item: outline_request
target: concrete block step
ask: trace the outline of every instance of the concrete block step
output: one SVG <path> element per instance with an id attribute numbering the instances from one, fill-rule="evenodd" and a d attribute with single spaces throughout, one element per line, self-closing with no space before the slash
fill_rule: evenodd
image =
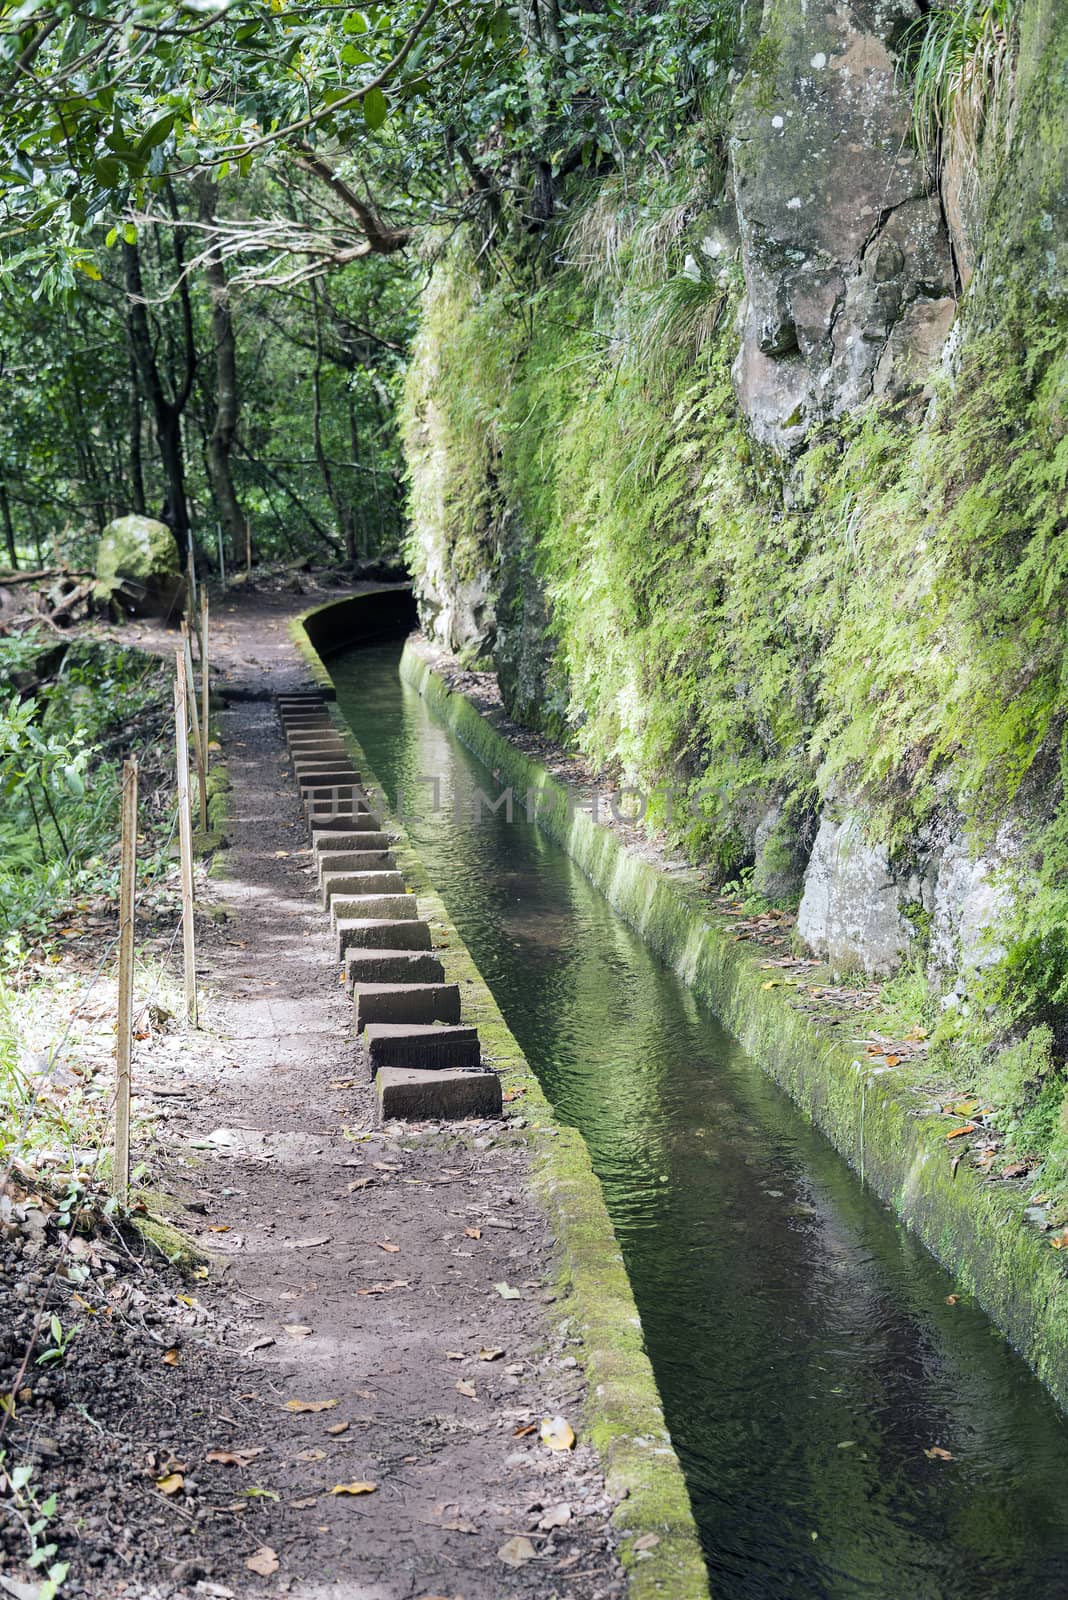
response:
<path id="1" fill-rule="evenodd" d="M 372 895 L 396 895 L 405 893 L 405 882 L 401 873 L 394 871 L 363 871 L 354 873 L 338 872 L 328 872 L 323 875 L 321 885 L 321 900 L 324 908 L 329 908 L 333 898 Z"/>
<path id="2" fill-rule="evenodd" d="M 312 773 L 343 768 L 351 772 L 357 770 L 355 761 L 351 753 L 341 748 L 329 748 L 317 751 L 305 752 L 300 751 L 290 752 L 290 760 L 295 772 L 302 773 Z"/>
<path id="3" fill-rule="evenodd" d="M 381 1119 L 401 1119 L 411 1121 L 486 1119 L 501 1117 L 503 1100 L 499 1076 L 494 1071 L 421 1071 L 391 1067 L 380 1069 L 375 1081 L 376 1108 Z"/>
<path id="4" fill-rule="evenodd" d="M 337 728 L 331 711 L 323 707 L 282 711 L 279 718 L 286 730 L 295 730 L 301 728 Z"/>
<path id="5" fill-rule="evenodd" d="M 350 993 L 357 982 L 393 984 L 436 984 L 444 981 L 444 970 L 441 960 L 436 955 L 422 951 L 401 949 L 350 948 L 345 955 L 345 980 Z"/>
<path id="6" fill-rule="evenodd" d="M 321 859 L 336 852 L 375 851 L 390 849 L 394 842 L 393 836 L 379 829 L 354 829 L 350 827 L 315 830 L 312 833 L 312 846 L 317 856 Z"/>
<path id="7" fill-rule="evenodd" d="M 469 1070 L 480 1065 L 480 1049 L 477 1028 L 471 1025 L 451 1025 L 402 1023 L 374 1023 L 366 1026 L 363 1035 L 373 1076 L 382 1067 L 401 1067 L 422 1070 L 456 1069 Z"/>
<path id="8" fill-rule="evenodd" d="M 392 983 L 359 981 L 354 986 L 353 1026 L 358 1034 L 369 1024 L 380 1023 L 458 1024 L 460 1020 L 460 989 L 456 983 Z"/>
<path id="9" fill-rule="evenodd" d="M 362 873 L 396 871 L 396 861 L 390 850 L 345 851 L 323 850 L 317 854 L 318 876 L 321 885 L 328 874 L 337 873 L 357 874 Z"/>
<path id="10" fill-rule="evenodd" d="M 432 944 L 429 923 L 417 920 L 359 919 L 353 918 L 340 921 L 336 927 L 339 959 L 344 960 L 349 948 L 374 948 L 387 951 L 409 950 L 430 951 Z"/>
<path id="11" fill-rule="evenodd" d="M 398 892 L 394 893 L 336 896 L 331 902 L 331 916 L 334 924 L 351 919 L 418 920 L 418 908 L 416 898 L 413 894 Z"/>
<path id="12" fill-rule="evenodd" d="M 305 814 L 313 835 L 317 832 L 346 834 L 347 838 L 360 833 L 378 834 L 382 832 L 380 819 L 369 811 L 356 809 L 345 803 L 334 806 L 305 806 Z"/>
<path id="13" fill-rule="evenodd" d="M 360 789 L 361 774 L 354 768 L 338 765 L 319 771 L 299 771 L 295 774 L 300 791 L 309 793 L 317 790 L 344 789 L 349 790 Z"/>

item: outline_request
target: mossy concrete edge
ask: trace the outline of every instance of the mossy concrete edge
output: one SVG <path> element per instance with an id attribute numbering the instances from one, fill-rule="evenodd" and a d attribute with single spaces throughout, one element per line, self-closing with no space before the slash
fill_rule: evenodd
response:
<path id="1" fill-rule="evenodd" d="M 534 1191 L 552 1221 L 558 1248 L 558 1298 L 548 1310 L 580 1340 L 589 1393 L 579 1429 L 580 1437 L 593 1444 L 603 1459 L 608 1490 L 621 1500 L 613 1518 L 628 1579 L 628 1600 L 708 1600 L 708 1577 L 683 1472 L 666 1427 L 657 1382 L 645 1350 L 640 1318 L 600 1185 L 581 1134 L 557 1121 L 533 1071 L 503 1017 L 490 990 L 447 913 L 404 826 L 392 812 L 364 752 L 338 710 L 330 711 L 394 842 L 398 868 L 417 897 L 419 913 L 430 922 L 435 951 L 443 962 L 447 981 L 461 984 L 465 1019 L 477 1024 L 484 1054 L 499 1073 L 510 1105 L 521 1107 L 528 1124 L 521 1134 L 530 1148 Z M 301 652 L 307 662 L 313 649 L 305 632 Z M 651 1535 L 658 1541 L 641 1550 L 637 1546 Z M 294 637 L 305 619 L 294 621 Z"/>
<path id="2" fill-rule="evenodd" d="M 767 974 L 717 917 L 692 873 L 671 872 L 633 853 L 621 839 L 586 812 L 569 807 L 564 785 L 496 728 L 494 714 L 484 714 L 450 687 L 410 643 L 402 655 L 401 676 L 422 694 L 437 716 L 507 785 L 536 800 L 540 820 L 618 911 L 711 1007 L 757 1061 L 823 1131 L 858 1174 L 905 1222 L 1001 1329 L 1062 1406 L 1068 1409 L 1068 1279 L 1058 1253 L 1022 1219 L 1025 1197 L 995 1188 L 969 1167 L 954 1164 L 944 1121 L 927 1111 L 917 1095 L 894 1085 L 892 1072 L 846 1048 L 817 1020 L 792 1008 L 779 988 L 766 989 Z"/>

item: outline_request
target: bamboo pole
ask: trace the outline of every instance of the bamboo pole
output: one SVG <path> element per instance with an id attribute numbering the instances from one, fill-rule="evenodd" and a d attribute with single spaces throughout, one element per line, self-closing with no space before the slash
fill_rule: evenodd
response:
<path id="1" fill-rule="evenodd" d="M 113 1191 L 123 1205 L 128 1201 L 130 1165 L 130 1123 L 134 950 L 134 913 L 138 803 L 138 764 L 135 758 L 123 763 L 121 797 L 121 852 L 119 910 L 118 1007 L 116 1035 L 116 1089 L 114 1157 L 112 1183 Z"/>
<path id="2" fill-rule="evenodd" d="M 175 685 L 175 713 L 182 905 L 185 1003 L 187 1019 L 196 1028 L 198 1020 L 197 1009 L 192 832 L 189 787 L 188 716 L 187 685 L 183 652 L 179 649 Z"/>
<path id="3" fill-rule="evenodd" d="M 202 730 L 198 708 L 196 679 L 193 666 L 190 639 L 190 627 L 184 622 L 182 628 L 185 664 L 187 675 L 188 704 L 190 708 L 198 782 L 200 827 L 203 832 L 207 832 L 206 753 L 205 746 L 206 730 Z"/>

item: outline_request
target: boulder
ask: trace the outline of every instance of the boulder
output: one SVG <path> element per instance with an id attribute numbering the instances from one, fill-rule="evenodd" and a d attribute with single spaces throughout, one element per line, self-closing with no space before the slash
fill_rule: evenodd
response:
<path id="1" fill-rule="evenodd" d="M 121 613 L 170 617 L 182 609 L 185 586 L 178 547 L 172 531 L 165 523 L 142 515 L 131 515 L 111 521 L 103 530 L 97 547 L 95 597 Z"/>

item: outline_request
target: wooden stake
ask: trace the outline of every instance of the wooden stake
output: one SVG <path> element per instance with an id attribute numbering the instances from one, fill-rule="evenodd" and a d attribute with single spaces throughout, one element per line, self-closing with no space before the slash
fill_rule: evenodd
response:
<path id="1" fill-rule="evenodd" d="M 190 640 L 190 630 L 187 624 L 182 624 L 185 664 L 187 675 L 188 703 L 191 709 L 191 717 L 198 782 L 200 826 L 203 832 L 207 832 L 206 755 L 205 744 L 206 732 L 202 733 L 198 709 L 196 681 L 192 660 Z"/>
<path id="2" fill-rule="evenodd" d="M 189 592 L 188 602 L 186 610 L 188 616 L 195 616 L 197 601 L 197 588 L 192 540 L 190 540 L 187 556 L 187 565 Z"/>
<path id="3" fill-rule="evenodd" d="M 175 712 L 182 904 L 185 1002 L 187 1019 L 193 1027 L 197 1026 L 197 1007 L 192 830 L 189 788 L 188 715 L 185 663 L 181 648 L 178 653 L 175 686 Z"/>
<path id="4" fill-rule="evenodd" d="M 209 765 L 208 753 L 209 735 L 209 706 L 210 694 L 208 638 L 209 634 L 209 603 L 206 589 L 201 589 L 201 698 L 202 708 L 201 717 L 205 754 L 205 772 Z"/>
<path id="5" fill-rule="evenodd" d="M 118 1007 L 116 1035 L 116 1091 L 114 1156 L 112 1186 L 114 1193 L 124 1206 L 128 1200 L 130 1165 L 130 1120 L 134 947 L 134 912 L 138 802 L 138 764 L 135 758 L 123 763 L 121 799 L 121 852 L 119 910 Z"/>

